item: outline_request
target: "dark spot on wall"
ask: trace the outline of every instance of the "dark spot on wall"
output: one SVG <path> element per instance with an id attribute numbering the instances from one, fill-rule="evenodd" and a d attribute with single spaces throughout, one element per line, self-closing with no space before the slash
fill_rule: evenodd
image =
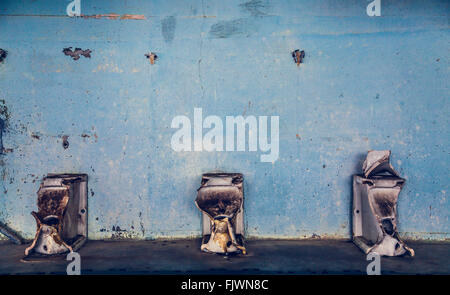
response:
<path id="1" fill-rule="evenodd" d="M 0 154 L 4 153 L 3 152 L 3 141 L 2 136 L 3 138 L 3 133 L 5 126 L 4 120 L 0 118 Z"/>
<path id="2" fill-rule="evenodd" d="M 5 125 L 5 129 L 8 125 L 8 122 L 10 118 L 10 114 L 6 105 L 6 104 L 5 100 L 1 99 L 0 100 L 0 119 L 4 120 Z"/>
<path id="3" fill-rule="evenodd" d="M 240 8 L 245 12 L 247 12 L 251 14 L 251 16 L 259 17 L 268 15 L 266 14 L 268 13 L 263 11 L 265 10 L 269 10 L 270 8 L 268 1 L 254 0 L 250 0 L 252 1 L 249 1 L 239 5 Z"/>
<path id="4" fill-rule="evenodd" d="M 64 135 L 62 137 L 63 142 L 62 143 L 63 148 L 66 149 L 69 147 L 69 143 L 68 138 L 70 136 Z"/>
<path id="5" fill-rule="evenodd" d="M 37 133 L 33 133 L 32 132 L 31 137 L 38 140 L 40 139 L 40 135 L 36 134 Z"/>
<path id="6" fill-rule="evenodd" d="M 325 168 L 326 168 L 326 165 L 324 163 L 322 167 Z"/>
<path id="7" fill-rule="evenodd" d="M 75 48 L 75 50 L 72 50 L 72 47 L 67 47 L 69 48 L 64 48 L 62 52 L 67 56 L 71 56 L 73 59 L 74 60 L 78 60 L 80 57 L 80 55 L 85 56 L 83 57 L 89 58 L 91 57 L 90 53 L 93 52 L 89 49 L 83 50 L 80 48 Z"/>
<path id="8" fill-rule="evenodd" d="M 254 30 L 253 25 L 246 19 L 236 19 L 234 20 L 217 22 L 216 24 L 212 25 L 210 30 L 209 35 L 214 38 L 227 38 L 233 36 L 238 36 L 242 35 L 249 36 Z"/>
<path id="9" fill-rule="evenodd" d="M 0 154 L 9 153 L 7 152 L 12 152 L 12 149 L 5 149 L 3 145 L 3 134 L 7 131 L 9 124 L 10 114 L 6 105 L 5 100 L 0 100 Z"/>
<path id="10" fill-rule="evenodd" d="M 119 226 L 113 226 L 112 229 L 112 231 L 119 232 L 126 232 L 127 230 L 119 228 L 121 227 Z"/>
<path id="11" fill-rule="evenodd" d="M 8 52 L 5 50 L 0 48 L 0 62 L 4 62 L 3 61 L 7 56 Z"/>
<path id="12" fill-rule="evenodd" d="M 375 99 L 379 99 L 380 97 L 381 96 L 377 93 L 375 97 Z"/>
<path id="13" fill-rule="evenodd" d="M 142 233 L 142 236 L 145 236 L 145 229 L 142 218 L 142 212 L 139 212 L 140 225 L 140 229 Z"/>
<path id="14" fill-rule="evenodd" d="M 90 135 L 84 133 L 80 135 L 82 136 L 80 137 L 85 138 L 90 138 Z"/>
<path id="15" fill-rule="evenodd" d="M 90 188 L 91 196 L 94 196 L 95 194 L 93 190 L 91 189 Z"/>
<path id="16" fill-rule="evenodd" d="M 169 16 L 161 20 L 161 31 L 164 39 L 166 43 L 172 42 L 171 41 L 174 39 L 174 35 L 176 26 L 176 18 L 173 16 Z"/>

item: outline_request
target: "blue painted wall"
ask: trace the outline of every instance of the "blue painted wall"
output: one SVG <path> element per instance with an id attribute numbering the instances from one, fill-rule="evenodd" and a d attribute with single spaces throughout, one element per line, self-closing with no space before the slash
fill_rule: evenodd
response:
<path id="1" fill-rule="evenodd" d="M 35 223 L 29 212 L 36 209 L 36 194 L 41 178 L 49 172 L 80 172 L 89 174 L 89 237 L 93 239 L 179 237 L 200 236 L 200 214 L 193 203 L 202 173 L 214 170 L 240 172 L 245 175 L 245 216 L 248 235 L 254 237 L 300 238 L 314 236 L 348 238 L 350 233 L 351 175 L 360 171 L 366 151 L 370 149 L 392 149 L 392 163 L 407 180 L 398 203 L 401 235 L 411 238 L 448 239 L 449 235 L 449 89 L 449 1 L 382 1 L 382 17 L 367 17 L 366 12 L 367 0 L 275 1 L 136 1 L 82 1 L 82 15 L 115 13 L 145 15 L 145 20 L 74 18 L 65 17 L 67 1 L 0 1 L 0 47 L 10 53 L 0 66 L 0 115 L 5 124 L 2 135 L 3 153 L 0 157 L 0 219 L 28 238 L 33 238 Z M 174 152 L 170 146 L 172 118 L 178 115 L 193 117 L 194 107 L 202 107 L 204 115 L 216 115 L 223 118 L 228 115 L 280 116 L 280 157 L 275 163 L 261 163 L 256 152 Z M 91 59 L 82 57 L 76 62 L 61 52 L 68 46 L 92 49 Z M 306 51 L 304 63 L 298 68 L 289 53 L 298 48 Z M 159 57 L 152 66 L 143 54 L 154 51 Z M 69 149 L 62 148 L 63 135 L 68 135 Z"/>

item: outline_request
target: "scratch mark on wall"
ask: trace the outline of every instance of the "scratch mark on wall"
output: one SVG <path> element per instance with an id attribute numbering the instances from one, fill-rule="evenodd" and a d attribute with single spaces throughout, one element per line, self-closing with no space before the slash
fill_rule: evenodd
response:
<path id="1" fill-rule="evenodd" d="M 0 154 L 4 153 L 3 152 L 3 133 L 5 124 L 3 119 L 0 118 Z"/>
<path id="2" fill-rule="evenodd" d="M 269 9 L 270 7 L 268 1 L 252 0 L 245 3 L 239 5 L 239 7 L 243 10 L 250 13 L 252 16 L 259 17 L 269 15 L 265 12 L 261 10 Z"/>
<path id="3" fill-rule="evenodd" d="M 94 18 L 98 19 L 100 18 L 113 19 L 117 19 L 121 16 L 119 14 L 113 13 L 109 13 L 111 14 L 106 14 L 90 15 L 81 15 L 81 17 L 86 18 Z"/>
<path id="4" fill-rule="evenodd" d="M 121 15 L 114 13 L 109 13 L 111 14 L 107 14 L 87 15 L 82 15 L 81 17 L 88 19 L 92 18 L 95 19 L 106 19 L 115 20 L 119 19 L 124 20 L 144 20 L 146 19 L 144 15 L 128 14 Z"/>
<path id="5" fill-rule="evenodd" d="M 0 154 L 2 154 L 8 152 L 8 150 L 4 148 L 3 143 L 3 135 L 6 131 L 9 125 L 10 114 L 6 105 L 5 100 L 1 99 L 0 102 Z"/>
<path id="6" fill-rule="evenodd" d="M 249 36 L 254 30 L 254 29 L 250 22 L 246 19 L 236 19 L 234 20 L 217 22 L 216 24 L 212 25 L 209 33 L 211 37 L 216 38 L 227 38 L 232 36 L 241 35 Z"/>
<path id="7" fill-rule="evenodd" d="M 31 135 L 32 138 L 35 139 L 39 140 L 40 139 L 40 135 L 36 133 L 33 132 Z"/>
<path id="8" fill-rule="evenodd" d="M 66 149 L 69 147 L 69 143 L 68 140 L 69 136 L 67 135 L 63 135 L 62 138 L 63 142 L 62 143 L 63 148 Z"/>

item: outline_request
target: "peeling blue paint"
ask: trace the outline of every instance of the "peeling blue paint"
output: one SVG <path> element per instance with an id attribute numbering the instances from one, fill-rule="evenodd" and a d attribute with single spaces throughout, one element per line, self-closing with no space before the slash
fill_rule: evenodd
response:
<path id="1" fill-rule="evenodd" d="M 93 239 L 179 237 L 200 236 L 200 214 L 193 204 L 202 173 L 217 170 L 243 173 L 245 180 L 245 215 L 248 236 L 256 237 L 302 238 L 314 236 L 348 238 L 350 234 L 351 175 L 359 172 L 367 149 L 392 149 L 392 164 L 407 181 L 399 199 L 399 231 L 404 236 L 414 238 L 449 239 L 449 115 L 449 2 L 444 0 L 420 1 L 382 1 L 382 17 L 367 17 L 365 0 L 279 1 L 137 1 L 82 1 L 82 14 L 91 15 L 108 13 L 146 15 L 145 20 L 125 20 L 70 18 L 65 15 L 66 2 L 20 0 L 2 1 L 0 13 L 0 47 L 8 50 L 8 56 L 0 65 L 0 97 L 8 108 L 8 132 L 2 132 L 3 148 L 11 151 L 0 155 L 0 220 L 28 238 L 34 236 L 35 224 L 30 212 L 36 209 L 36 193 L 41 178 L 49 172 L 89 173 L 89 237 Z M 170 147 L 171 121 L 175 115 L 191 115 L 195 106 L 222 118 L 228 115 L 280 115 L 280 159 L 273 164 L 260 162 L 258 153 L 240 152 L 173 152 Z M 92 50 L 92 56 L 74 61 L 60 52 L 69 46 Z M 299 68 L 292 60 L 291 52 L 298 48 L 306 51 L 306 56 Z M 150 51 L 158 53 L 158 61 L 152 66 L 143 55 Z M 63 136 L 68 136 L 70 146 L 63 148 Z"/>

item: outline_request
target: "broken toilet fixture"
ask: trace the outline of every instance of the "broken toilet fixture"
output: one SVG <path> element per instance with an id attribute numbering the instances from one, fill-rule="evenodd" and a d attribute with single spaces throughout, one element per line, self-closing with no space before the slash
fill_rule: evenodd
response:
<path id="1" fill-rule="evenodd" d="M 37 200 L 38 212 L 32 212 L 37 224 L 37 229 L 35 237 L 31 245 L 25 251 L 26 256 L 33 254 L 49 255 L 77 251 L 85 242 L 87 238 L 87 174 L 50 174 L 44 178 L 37 193 Z"/>
<path id="2" fill-rule="evenodd" d="M 369 151 L 363 165 L 363 175 L 353 175 L 353 241 L 361 250 L 367 254 L 373 252 L 386 256 L 398 256 L 406 254 L 414 257 L 414 250 L 408 247 L 400 238 L 397 229 L 397 202 L 399 194 L 405 182 L 394 169 L 390 163 L 390 151 L 373 151 Z"/>
<path id="3" fill-rule="evenodd" d="M 244 233 L 243 206 L 243 175 L 239 173 L 207 173 L 202 176 L 202 180 L 195 203 L 202 212 L 202 232 L 203 238 L 201 248 L 202 251 L 210 253 L 217 253 L 221 254 L 238 253 L 246 254 L 246 250 L 244 246 L 243 231 Z"/>
<path id="4" fill-rule="evenodd" d="M 151 52 L 147 54 L 146 55 L 145 53 L 146 59 L 147 57 L 152 65 L 156 62 L 155 61 L 158 57 L 155 53 Z"/>
<path id="5" fill-rule="evenodd" d="M 303 50 L 296 49 L 291 53 L 295 63 L 296 63 L 298 67 L 301 64 L 299 63 L 303 63 L 303 60 L 305 56 L 305 51 Z"/>

